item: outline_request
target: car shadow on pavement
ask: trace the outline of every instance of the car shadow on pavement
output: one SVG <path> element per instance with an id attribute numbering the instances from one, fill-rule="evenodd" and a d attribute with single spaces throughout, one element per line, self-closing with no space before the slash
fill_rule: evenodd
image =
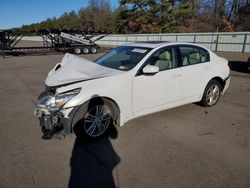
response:
<path id="1" fill-rule="evenodd" d="M 250 71 L 248 69 L 250 65 L 246 62 L 240 61 L 229 61 L 229 65 L 230 69 L 238 72 L 245 73 L 250 73 Z"/>
<path id="2" fill-rule="evenodd" d="M 71 169 L 71 173 L 69 181 L 69 188 L 73 188 L 78 187 L 85 188 L 111 188 L 116 187 L 112 173 L 113 169 L 117 166 L 120 161 L 119 157 L 114 150 L 110 141 L 110 139 L 116 139 L 118 134 L 116 129 L 113 125 L 106 135 L 94 141 L 92 141 L 82 138 L 76 138 L 73 149 L 70 163 Z"/>

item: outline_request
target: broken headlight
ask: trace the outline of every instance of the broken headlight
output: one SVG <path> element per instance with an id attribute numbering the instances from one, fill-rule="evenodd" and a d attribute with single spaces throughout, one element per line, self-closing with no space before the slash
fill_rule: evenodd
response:
<path id="1" fill-rule="evenodd" d="M 78 89 L 73 90 L 58 94 L 52 95 L 46 95 L 40 98 L 37 103 L 37 107 L 44 108 L 46 108 L 51 111 L 57 111 L 61 109 L 68 101 L 78 94 L 79 94 L 81 89 L 80 88 Z"/>

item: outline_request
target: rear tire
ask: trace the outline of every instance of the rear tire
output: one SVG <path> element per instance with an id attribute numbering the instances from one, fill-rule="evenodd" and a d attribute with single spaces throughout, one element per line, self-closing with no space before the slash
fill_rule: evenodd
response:
<path id="1" fill-rule="evenodd" d="M 200 102 L 202 106 L 209 107 L 216 105 L 219 100 L 221 94 L 222 88 L 221 84 L 217 81 L 215 80 L 211 80 L 207 85 L 203 94 L 202 100 Z"/>
<path id="2" fill-rule="evenodd" d="M 114 111 L 113 106 L 110 101 L 103 99 L 101 99 L 97 98 L 99 99 L 94 99 L 87 102 L 81 106 L 80 106 L 75 115 L 73 121 L 73 131 L 77 137 L 94 140 L 92 139 L 97 139 L 105 135 L 109 130 L 112 125 L 113 127 L 114 117 Z"/>

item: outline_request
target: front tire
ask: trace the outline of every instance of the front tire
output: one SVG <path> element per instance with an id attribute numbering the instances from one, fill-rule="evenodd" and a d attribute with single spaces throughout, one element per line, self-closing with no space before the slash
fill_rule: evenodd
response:
<path id="1" fill-rule="evenodd" d="M 204 92 L 201 102 L 202 106 L 209 107 L 216 105 L 219 100 L 221 94 L 222 88 L 221 84 L 217 81 L 215 80 L 211 80 L 207 85 Z"/>
<path id="2" fill-rule="evenodd" d="M 113 122 L 114 112 L 112 104 L 108 101 L 104 99 L 98 99 L 91 101 L 87 102 L 78 109 L 73 120 L 73 130 L 76 136 L 78 137 L 82 137 L 90 139 L 95 139 L 101 137 L 106 134 L 111 126 L 113 126 Z"/>

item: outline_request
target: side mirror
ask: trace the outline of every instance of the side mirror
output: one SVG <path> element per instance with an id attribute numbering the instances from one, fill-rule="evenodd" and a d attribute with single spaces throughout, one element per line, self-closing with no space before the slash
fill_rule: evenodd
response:
<path id="1" fill-rule="evenodd" d="M 142 70 L 143 74 L 155 74 L 159 72 L 159 67 L 151 65 L 149 65 L 145 66 Z"/>

